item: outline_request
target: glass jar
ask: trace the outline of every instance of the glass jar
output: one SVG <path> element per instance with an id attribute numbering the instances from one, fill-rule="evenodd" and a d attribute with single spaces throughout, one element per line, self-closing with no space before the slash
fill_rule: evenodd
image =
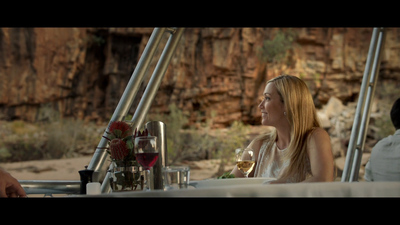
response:
<path id="1" fill-rule="evenodd" d="M 134 161 L 128 161 L 116 160 L 112 162 L 113 164 L 113 169 L 109 172 L 111 172 L 110 181 L 112 192 L 129 191 L 141 190 L 140 178 L 141 172 L 140 174 L 138 162 Z"/>

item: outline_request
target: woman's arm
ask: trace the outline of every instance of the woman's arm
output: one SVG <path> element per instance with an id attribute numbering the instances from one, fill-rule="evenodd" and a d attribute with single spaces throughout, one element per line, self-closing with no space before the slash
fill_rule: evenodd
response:
<path id="1" fill-rule="evenodd" d="M 308 143 L 308 152 L 310 163 L 312 175 L 311 177 L 302 182 L 329 182 L 334 180 L 334 162 L 329 134 L 322 128 L 318 128 L 312 133 Z"/>

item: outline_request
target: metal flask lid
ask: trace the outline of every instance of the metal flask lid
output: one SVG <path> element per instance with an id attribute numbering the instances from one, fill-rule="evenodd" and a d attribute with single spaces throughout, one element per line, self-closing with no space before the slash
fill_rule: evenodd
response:
<path id="1" fill-rule="evenodd" d="M 78 171 L 80 175 L 81 184 L 80 185 L 80 194 L 86 194 L 86 187 L 87 183 L 92 182 L 92 177 L 94 170 L 90 170 L 86 168 L 88 167 L 86 164 L 85 169 L 86 170 L 82 170 Z"/>

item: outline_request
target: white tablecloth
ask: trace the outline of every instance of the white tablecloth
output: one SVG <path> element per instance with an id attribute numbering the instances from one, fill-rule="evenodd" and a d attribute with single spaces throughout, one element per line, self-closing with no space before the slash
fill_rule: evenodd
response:
<path id="1" fill-rule="evenodd" d="M 400 197 L 400 182 L 328 182 L 306 183 L 276 184 L 262 184 L 266 181 L 271 179 L 250 178 L 246 182 L 245 178 L 238 178 L 234 179 L 209 180 L 199 181 L 191 181 L 191 184 L 198 188 L 192 186 L 187 189 L 165 191 L 161 190 L 157 190 L 145 192 L 146 191 L 121 192 L 97 195 L 81 195 L 81 197 L 104 197 L 108 198 L 131 197 Z"/>

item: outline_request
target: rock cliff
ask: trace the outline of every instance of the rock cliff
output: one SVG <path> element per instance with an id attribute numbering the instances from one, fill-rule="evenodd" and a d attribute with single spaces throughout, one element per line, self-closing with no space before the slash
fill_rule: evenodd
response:
<path id="1" fill-rule="evenodd" d="M 191 124 L 202 121 L 211 116 L 211 112 L 215 110 L 214 127 L 225 127 L 235 120 L 240 120 L 250 124 L 259 124 L 260 116 L 257 106 L 267 80 L 282 73 L 296 75 L 304 79 L 309 86 L 318 107 L 322 107 L 333 95 L 345 104 L 357 100 L 370 42 L 372 28 L 367 27 L 357 28 L 295 28 L 289 29 L 296 35 L 282 60 L 261 61 L 258 55 L 259 50 L 265 40 L 272 40 L 280 31 L 285 32 L 290 28 L 226 28 L 186 28 L 183 36 L 169 66 L 149 113 L 168 113 L 168 105 L 175 103 L 188 117 Z M 0 119 L 22 119 L 28 121 L 46 120 L 50 111 L 57 111 L 61 117 L 74 117 L 89 121 L 105 122 L 109 120 L 119 100 L 145 46 L 152 32 L 153 28 L 35 28 L 0 28 Z M 386 84 L 391 84 L 393 88 L 398 88 L 400 69 L 400 28 L 388 28 L 378 83 L 380 88 Z M 167 33 L 155 58 L 161 54 L 162 47 L 167 41 Z M 136 99 L 129 114 L 134 114 Z M 156 61 L 147 73 L 151 74 Z"/>

